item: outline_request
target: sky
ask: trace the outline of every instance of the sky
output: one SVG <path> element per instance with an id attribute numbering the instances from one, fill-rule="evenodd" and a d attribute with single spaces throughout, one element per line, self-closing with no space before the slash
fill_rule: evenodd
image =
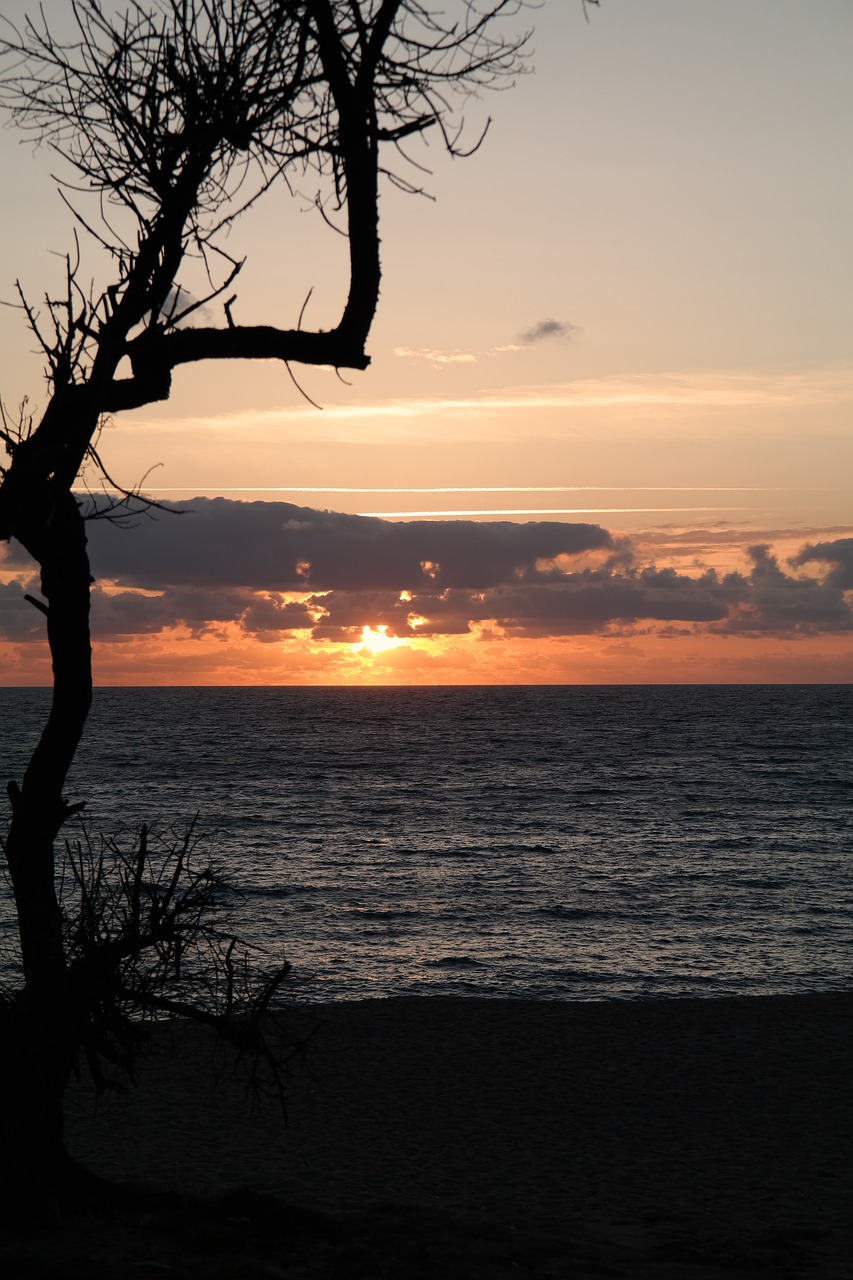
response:
<path id="1" fill-rule="evenodd" d="M 485 143 L 471 158 L 451 160 L 434 144 L 415 150 L 431 199 L 386 188 L 381 199 L 383 286 L 365 374 L 294 369 L 300 388 L 273 362 L 181 369 L 170 402 L 119 416 L 106 425 L 98 447 L 111 475 L 172 507 L 123 527 L 91 523 L 97 684 L 321 684 L 849 682 L 853 677 L 853 129 L 853 9 L 847 0 L 644 0 L 607 0 L 585 12 L 580 0 L 547 0 L 520 20 L 535 27 L 528 72 L 511 88 L 468 104 L 470 138 L 491 118 Z M 229 250 L 248 259 L 235 287 L 237 321 L 294 326 L 307 296 L 305 325 L 333 326 L 346 292 L 344 243 L 311 212 L 309 190 L 270 195 L 232 230 Z M 0 135 L 3 180 L 0 300 L 13 301 L 16 278 L 36 300 L 58 283 L 72 231 L 44 150 L 34 154 L 7 128 Z M 34 590 L 33 567 L 13 543 L 0 563 L 0 684 L 48 684 L 51 674 L 40 614 L 22 598 Z M 44 404 L 45 379 L 19 310 L 0 307 L 0 394 L 7 406 Z M 63 0 L 48 0 L 47 14 L 62 22 Z M 28 5 L 12 0 L 3 11 L 17 18 Z"/>

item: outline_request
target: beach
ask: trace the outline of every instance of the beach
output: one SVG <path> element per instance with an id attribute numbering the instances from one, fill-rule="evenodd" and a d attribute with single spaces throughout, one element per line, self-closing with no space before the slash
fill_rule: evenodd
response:
<path id="1" fill-rule="evenodd" d="M 260 1205 L 267 1221 L 257 1258 L 232 1234 L 212 1264 L 149 1232 L 134 1243 L 136 1262 L 170 1266 L 177 1275 L 598 1276 L 848 1276 L 853 1274 L 853 993 L 739 999 L 588 1003 L 436 998 L 406 998 L 320 1006 L 299 1015 L 314 1031 L 308 1047 L 308 1066 L 289 1085 L 286 1125 L 273 1098 L 249 1108 L 242 1085 L 211 1070 L 217 1058 L 205 1034 L 172 1032 L 166 1055 L 145 1060 L 135 1092 L 93 1104 L 85 1083 L 76 1086 L 68 1108 L 67 1140 L 73 1156 L 100 1173 L 203 1199 L 238 1192 L 224 1216 L 252 1222 Z M 281 1212 L 280 1233 L 269 1221 Z M 97 1239 L 80 1245 L 97 1253 Z"/>

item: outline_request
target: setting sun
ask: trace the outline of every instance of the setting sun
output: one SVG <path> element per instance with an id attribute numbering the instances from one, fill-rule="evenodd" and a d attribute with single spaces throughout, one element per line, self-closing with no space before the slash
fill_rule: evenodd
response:
<path id="1" fill-rule="evenodd" d="M 357 647 L 358 652 L 378 653 L 393 649 L 406 643 L 403 639 L 387 636 L 388 625 L 380 625 L 375 628 L 365 624 L 362 633 L 363 639 Z"/>

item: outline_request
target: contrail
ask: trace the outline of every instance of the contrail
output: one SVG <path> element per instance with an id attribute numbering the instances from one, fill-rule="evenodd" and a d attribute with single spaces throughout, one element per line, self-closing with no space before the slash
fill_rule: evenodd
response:
<path id="1" fill-rule="evenodd" d="M 622 507 L 600 508 L 522 509 L 476 509 L 420 511 L 374 511 L 358 513 L 367 517 L 384 519 L 465 517 L 474 516 L 519 516 L 524 515 L 537 516 L 648 513 L 719 512 L 746 511 L 748 507 L 735 507 L 701 506 L 697 507 L 626 508 Z"/>
<path id="2" fill-rule="evenodd" d="M 754 486 L 664 486 L 660 485 L 648 486 L 458 486 L 412 487 L 393 486 L 383 487 L 301 486 L 236 486 L 200 485 L 195 488 L 214 489 L 218 492 L 294 493 L 326 493 L 330 494 L 385 493 L 438 494 L 473 493 L 571 493 L 576 492 L 603 493 L 612 492 L 629 493 L 638 492 L 715 493 L 721 492 L 742 493 L 780 493 L 789 492 L 829 493 L 843 490 L 822 487 Z M 156 486 L 157 492 L 187 492 L 193 489 L 192 485 L 178 486 Z"/>

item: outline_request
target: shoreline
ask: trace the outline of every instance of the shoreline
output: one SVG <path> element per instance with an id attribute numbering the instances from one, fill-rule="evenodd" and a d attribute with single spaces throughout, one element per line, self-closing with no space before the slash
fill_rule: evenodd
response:
<path id="1" fill-rule="evenodd" d="M 0 1234 L 0 1272 L 31 1280 L 144 1280 L 156 1269 L 186 1280 L 403 1280 L 602 1280 L 848 1280 L 853 1252 L 853 991 L 799 995 L 576 1003 L 444 997 L 402 997 L 316 1006 L 309 1058 L 312 1069 L 291 1081 L 288 1127 L 269 1100 L 250 1111 L 243 1089 L 228 1076 L 207 1032 L 175 1021 L 157 1026 L 158 1054 L 141 1063 L 138 1091 L 94 1101 L 84 1081 L 69 1091 L 66 1121 L 69 1151 L 95 1173 L 153 1195 L 63 1209 L 61 1216 L 7 1227 Z"/>
<path id="2" fill-rule="evenodd" d="M 779 1276 L 784 1251 L 824 1253 L 853 1246 L 848 1210 L 853 1199 L 853 991 L 804 995 L 617 1002 L 541 1002 L 461 997 L 405 997 L 315 1006 L 309 1011 L 321 1024 L 310 1044 L 311 1074 L 292 1080 L 286 1128 L 271 1101 L 248 1110 L 240 1085 L 222 1078 L 212 1092 L 203 1075 L 211 1047 L 193 1030 L 186 1044 L 185 1070 L 174 1054 L 142 1064 L 141 1089 L 127 1099 L 101 1101 L 94 1116 L 81 1088 L 68 1111 L 68 1145 L 76 1157 L 100 1173 L 205 1196 L 236 1188 L 272 1195 L 300 1209 L 360 1215 L 382 1206 L 491 1221 L 507 1229 L 562 1233 L 635 1249 L 769 1249 Z"/>

